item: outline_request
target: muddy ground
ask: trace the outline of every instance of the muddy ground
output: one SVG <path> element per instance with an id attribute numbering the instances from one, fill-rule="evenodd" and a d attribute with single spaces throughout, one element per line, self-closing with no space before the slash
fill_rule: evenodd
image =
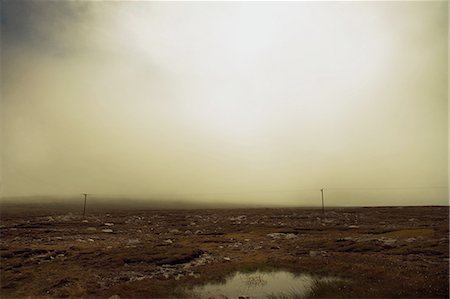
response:
<path id="1" fill-rule="evenodd" d="M 317 209 L 244 209 L 200 210 L 133 210 L 89 213 L 86 217 L 61 211 L 48 212 L 34 209 L 14 210 L 2 209 L 1 226 L 1 298 L 30 297 L 97 297 L 106 298 L 116 295 L 122 298 L 150 297 L 190 297 L 189 286 L 214 281 L 223 281 L 226 276 L 237 270 L 245 271 L 280 268 L 297 273 L 323 274 L 345 278 L 345 282 L 317 291 L 313 297 L 358 297 L 383 298 L 404 297 L 449 298 L 449 207 L 381 207 L 376 208 L 350 208 L 328 209 L 324 215 Z"/>

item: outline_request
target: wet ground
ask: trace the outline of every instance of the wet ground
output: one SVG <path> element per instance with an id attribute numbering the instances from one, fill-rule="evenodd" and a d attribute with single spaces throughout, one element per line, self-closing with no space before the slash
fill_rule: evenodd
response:
<path id="1" fill-rule="evenodd" d="M 311 274 L 317 277 L 339 277 L 343 282 L 332 284 L 317 283 L 308 297 L 421 297 L 448 298 L 449 258 L 448 207 L 395 207 L 391 208 L 363 208 L 329 209 L 324 215 L 318 209 L 239 209 L 217 210 L 163 210 L 92 212 L 85 217 L 61 211 L 48 212 L 40 210 L 2 210 L 1 227 L 1 297 L 111 297 L 183 297 L 194 296 L 189 290 L 204 285 L 222 285 L 238 271 L 243 272 L 283 270 L 299 274 Z M 242 296 L 258 297 L 250 292 Z"/>
<path id="2" fill-rule="evenodd" d="M 316 283 L 326 283 L 333 284 L 341 281 L 341 279 L 334 277 L 328 277 L 316 276 L 308 274 L 296 274 L 285 271 L 255 271 L 253 272 L 237 272 L 227 277 L 225 282 L 213 283 L 209 283 L 202 285 L 196 286 L 189 290 L 194 297 L 203 298 L 207 299 L 216 296 L 219 294 L 229 298 L 250 297 L 255 299 L 266 298 L 276 298 L 280 297 L 284 298 L 292 296 L 306 298 L 311 294 Z"/>

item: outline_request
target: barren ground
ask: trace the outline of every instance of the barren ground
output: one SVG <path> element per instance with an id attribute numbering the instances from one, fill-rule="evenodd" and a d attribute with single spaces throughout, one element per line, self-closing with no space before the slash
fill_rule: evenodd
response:
<path id="1" fill-rule="evenodd" d="M 91 212 L 85 217 L 61 211 L 46 212 L 38 209 L 3 209 L 1 221 L 1 294 L 2 298 L 21 297 L 108 297 L 116 295 L 122 297 L 189 297 L 185 287 L 210 281 L 220 281 L 236 270 L 269 269 L 278 268 L 296 272 L 330 275 L 348 278 L 345 283 L 319 290 L 314 297 L 429 297 L 449 298 L 449 207 L 381 207 L 376 208 L 351 208 L 329 209 L 324 215 L 318 209 L 239 209 L 195 210 L 137 210 L 102 212 Z"/>

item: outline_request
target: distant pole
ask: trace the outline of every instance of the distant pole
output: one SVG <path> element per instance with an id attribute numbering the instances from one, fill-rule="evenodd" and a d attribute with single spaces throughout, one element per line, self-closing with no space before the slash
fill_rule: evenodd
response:
<path id="1" fill-rule="evenodd" d="M 322 187 L 321 192 L 322 206 L 322 213 L 324 213 L 325 212 L 324 207 L 324 190 Z"/>
<path id="2" fill-rule="evenodd" d="M 83 194 L 84 196 L 84 206 L 83 213 L 83 217 L 85 217 L 86 209 L 87 195 L 89 195 L 85 193 Z"/>

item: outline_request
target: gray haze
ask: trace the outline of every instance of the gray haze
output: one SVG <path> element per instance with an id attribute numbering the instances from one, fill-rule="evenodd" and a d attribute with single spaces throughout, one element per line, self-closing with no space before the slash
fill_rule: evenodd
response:
<path id="1" fill-rule="evenodd" d="M 173 198 L 209 202 L 310 205 L 318 202 L 321 187 L 325 187 L 328 201 L 334 205 L 381 205 L 448 204 L 448 2 L 246 2 L 33 2 L 1 1 L 1 172 L 3 197 L 20 196 L 74 196 L 86 192 L 105 197 Z"/>

